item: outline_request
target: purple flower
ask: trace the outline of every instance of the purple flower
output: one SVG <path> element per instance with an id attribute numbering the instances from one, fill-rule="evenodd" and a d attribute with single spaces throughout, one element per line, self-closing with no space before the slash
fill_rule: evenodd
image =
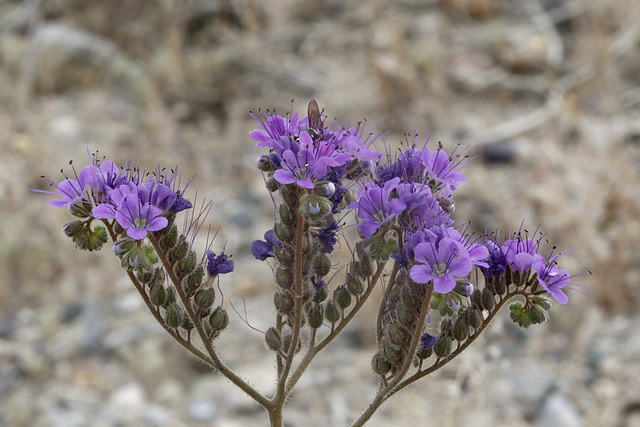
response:
<path id="1" fill-rule="evenodd" d="M 518 232 L 518 237 L 519 238 L 505 241 L 501 248 L 508 262 L 512 269 L 522 272 L 531 269 L 535 261 L 540 261 L 544 259 L 538 252 L 540 248 L 539 245 L 540 239 L 536 242 L 529 238 L 523 240 Z"/>
<path id="2" fill-rule="evenodd" d="M 157 231 L 165 228 L 168 224 L 167 218 L 161 216 L 163 212 L 160 208 L 153 206 L 149 203 L 142 203 L 136 193 L 131 193 L 124 196 L 116 211 L 115 216 L 116 221 L 126 230 L 129 237 L 135 240 L 140 240 L 146 237 L 148 231 Z"/>
<path id="3" fill-rule="evenodd" d="M 339 228 L 339 227 L 336 221 L 332 221 L 329 225 L 320 229 L 318 233 L 318 238 L 322 243 L 324 247 L 324 252 L 328 254 L 333 252 L 335 244 L 337 243 L 337 239 L 335 235 Z"/>
<path id="4" fill-rule="evenodd" d="M 489 252 L 489 255 L 487 259 L 485 259 L 487 266 L 481 269 L 486 276 L 495 277 L 500 277 L 505 274 L 508 263 L 507 262 L 507 258 L 503 251 L 501 246 L 489 241 L 487 244 Z"/>
<path id="5" fill-rule="evenodd" d="M 433 281 L 434 291 L 441 293 L 447 293 L 454 289 L 456 285 L 455 277 L 462 277 L 468 275 L 471 271 L 472 267 L 472 263 L 466 248 L 459 242 L 448 237 L 445 237 L 436 242 L 434 238 L 427 242 L 419 243 L 414 249 L 414 258 L 420 264 L 414 264 L 410 271 L 410 275 L 411 279 L 418 283 L 426 283 Z"/>
<path id="6" fill-rule="evenodd" d="M 234 263 L 230 256 L 226 255 L 223 251 L 218 257 L 213 251 L 208 251 L 206 255 L 207 255 L 207 271 L 208 275 L 212 277 L 216 277 L 221 274 L 226 274 L 232 272 L 234 269 Z"/>
<path id="7" fill-rule="evenodd" d="M 437 340 L 437 337 L 430 334 L 426 332 L 421 335 L 420 340 L 420 345 L 422 349 L 427 350 L 432 348 L 435 344 Z"/>
<path id="8" fill-rule="evenodd" d="M 264 235 L 265 241 L 259 240 L 254 241 L 251 246 L 251 251 L 253 256 L 257 259 L 263 261 L 270 257 L 274 257 L 274 245 L 282 246 L 280 242 L 275 235 L 275 232 L 272 230 L 268 230 Z"/>
<path id="9" fill-rule="evenodd" d="M 310 177 L 320 178 L 326 174 L 327 166 L 325 163 L 318 162 L 318 159 L 314 158 L 313 153 L 307 150 L 302 150 L 295 154 L 292 150 L 288 150 L 283 153 L 281 164 L 282 168 L 275 171 L 273 177 L 279 182 L 283 184 L 291 184 L 295 183 L 304 188 L 313 189 L 315 185 Z"/>
<path id="10" fill-rule="evenodd" d="M 52 194 L 56 194 L 62 198 L 48 202 L 49 205 L 56 207 L 63 207 L 80 203 L 85 200 L 85 191 L 90 184 L 95 167 L 93 166 L 86 166 L 81 171 L 76 180 L 67 178 L 58 184 L 49 181 L 58 190 L 55 192 L 33 189 L 31 191 Z"/>
<path id="11" fill-rule="evenodd" d="M 567 270 L 560 269 L 555 265 L 546 265 L 541 262 L 536 262 L 534 265 L 537 275 L 538 283 L 556 299 L 560 303 L 565 305 L 568 301 L 568 296 L 561 290 L 570 283 L 570 279 L 571 277 Z"/>
<path id="12" fill-rule="evenodd" d="M 359 225 L 360 230 L 366 238 L 371 237 L 377 230 L 382 225 L 386 223 L 404 211 L 407 205 L 402 200 L 395 198 L 389 200 L 391 193 L 395 188 L 401 179 L 395 178 L 385 183 L 383 188 L 373 183 L 366 183 L 358 190 L 358 199 L 350 204 L 348 208 L 353 209 L 357 209 L 357 216 L 363 220 Z"/>
<path id="13" fill-rule="evenodd" d="M 456 188 L 460 182 L 466 181 L 465 177 L 458 169 L 464 167 L 468 159 L 462 156 L 462 153 L 457 153 L 454 158 L 450 158 L 442 148 L 441 144 L 435 152 L 431 152 L 425 144 L 421 156 L 422 165 L 426 168 L 427 175 L 429 179 L 434 180 L 442 185 L 441 194 L 445 197 L 449 197 Z"/>

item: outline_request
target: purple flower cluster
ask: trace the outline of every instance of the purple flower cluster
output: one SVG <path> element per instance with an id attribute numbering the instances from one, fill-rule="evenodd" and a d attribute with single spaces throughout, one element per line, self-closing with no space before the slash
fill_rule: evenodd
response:
<path id="1" fill-rule="evenodd" d="M 472 238 L 461 228 L 454 228 L 451 214 L 454 210 L 453 193 L 466 178 L 461 172 L 469 160 L 462 150 L 447 154 L 441 144 L 431 150 L 424 141 L 421 148 L 416 135 L 406 141 L 403 150 L 394 155 L 381 153 L 373 149 L 361 130 L 339 126 L 325 127 L 321 114 L 310 109 L 309 116 L 302 118 L 290 111 L 285 117 L 269 113 L 258 116 L 251 114 L 261 127 L 250 133 L 258 146 L 268 148 L 270 156 L 263 156 L 260 161 L 269 163 L 270 167 L 263 168 L 279 184 L 294 184 L 327 199 L 332 206 L 330 213 L 317 229 L 318 248 L 328 254 L 332 252 L 336 241 L 337 224 L 332 216 L 346 207 L 354 212 L 358 221 L 357 227 L 364 238 L 386 243 L 390 236 L 397 241 L 399 248 L 390 255 L 415 283 L 430 284 L 438 294 L 451 292 L 461 280 L 468 280 L 475 265 L 488 278 L 502 276 L 508 268 L 523 273 L 522 278 L 536 273 L 539 286 L 563 304 L 568 299 L 561 289 L 570 284 L 570 274 L 554 266 L 558 256 L 542 257 L 538 243 L 520 238 L 498 242 L 486 236 Z M 281 245 L 271 231 L 252 245 L 253 255 L 258 259 L 264 260 L 274 255 L 274 245 Z"/>
<path id="2" fill-rule="evenodd" d="M 76 179 L 66 178 L 58 184 L 50 183 L 56 188 L 56 192 L 37 190 L 33 191 L 55 194 L 61 197 L 48 203 L 54 207 L 76 206 L 85 216 L 103 220 L 113 219 L 126 231 L 128 236 L 135 240 L 144 239 L 149 231 L 161 230 L 168 225 L 167 213 L 175 213 L 192 207 L 191 203 L 177 190 L 177 176 L 175 172 L 165 175 L 159 170 L 151 177 L 143 181 L 147 174 L 142 174 L 139 169 L 130 169 L 127 162 L 126 168 L 121 169 L 112 161 L 101 162 L 95 157 L 90 156 L 91 164 L 82 168 L 76 175 Z"/>
<path id="3" fill-rule="evenodd" d="M 290 114 L 285 117 L 267 112 L 260 116 L 250 113 L 261 127 L 249 133 L 259 147 L 267 147 L 272 152 L 270 158 L 275 168 L 273 177 L 279 184 L 294 184 L 307 189 L 313 189 L 318 181 L 328 181 L 333 170 L 359 162 L 365 162 L 379 159 L 381 154 L 368 148 L 373 141 L 362 140 L 364 128 L 348 128 L 334 124 L 329 129 L 321 122 L 318 129 L 310 128 L 309 117 L 299 118 L 298 114 Z"/>
<path id="4" fill-rule="evenodd" d="M 572 277 L 567 270 L 558 268 L 556 261 L 562 256 L 573 251 L 569 250 L 562 253 L 555 253 L 555 246 L 545 258 L 544 254 L 547 245 L 540 245 L 544 237 L 544 233 L 536 240 L 523 236 L 522 229 L 514 234 L 515 238 L 502 241 L 500 239 L 488 240 L 487 245 L 490 253 L 486 260 L 486 264 L 481 269 L 486 276 L 501 277 L 508 268 L 521 273 L 525 277 L 529 277 L 530 273 L 535 273 L 540 287 L 551 294 L 559 303 L 564 304 L 568 303 L 568 296 L 564 293 L 563 288 L 580 291 L 576 288 L 584 288 L 584 286 L 571 282 Z"/>

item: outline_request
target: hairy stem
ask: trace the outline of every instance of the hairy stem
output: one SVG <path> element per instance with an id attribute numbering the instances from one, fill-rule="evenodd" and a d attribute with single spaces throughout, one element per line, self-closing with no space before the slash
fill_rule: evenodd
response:
<path id="1" fill-rule="evenodd" d="M 164 267 L 166 273 L 173 284 L 176 291 L 188 315 L 191 320 L 198 335 L 214 367 L 224 376 L 241 389 L 263 407 L 267 407 L 269 400 L 240 377 L 222 362 L 213 346 L 211 339 L 207 335 L 201 321 L 194 310 L 186 294 L 174 272 L 171 264 L 168 260 L 165 253 L 161 249 L 156 238 L 149 235 L 148 237 Z"/>
<path id="2" fill-rule="evenodd" d="M 430 303 L 433 292 L 433 286 L 429 286 L 427 293 L 421 304 L 422 308 L 415 329 L 409 349 L 403 365 L 397 373 L 387 382 L 381 381 L 381 385 L 376 395 L 365 410 L 362 412 L 361 416 L 352 423 L 351 427 L 358 427 L 363 426 L 387 399 L 387 395 L 393 391 L 408 371 L 413 361 L 413 358 L 420 342 L 420 332 L 424 327 L 429 310 Z"/>
<path id="3" fill-rule="evenodd" d="M 367 288 L 362 296 L 357 301 L 355 305 L 336 327 L 320 342 L 314 346 L 310 346 L 302 359 L 291 376 L 287 385 L 285 394 L 288 395 L 292 390 L 302 375 L 316 355 L 330 343 L 347 325 L 356 315 L 368 299 L 376 285 L 384 269 L 385 263 L 379 262 L 375 273 L 369 282 Z"/>

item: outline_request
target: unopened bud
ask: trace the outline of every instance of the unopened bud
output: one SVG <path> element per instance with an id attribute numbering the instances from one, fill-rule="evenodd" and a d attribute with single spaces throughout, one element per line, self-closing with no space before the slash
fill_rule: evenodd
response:
<path id="1" fill-rule="evenodd" d="M 323 256 L 318 256 L 314 258 L 313 263 L 313 269 L 317 276 L 322 277 L 326 276 L 330 272 L 332 264 L 328 256 L 322 255 Z"/>
<path id="2" fill-rule="evenodd" d="M 256 159 L 256 165 L 258 169 L 264 172 L 269 172 L 273 171 L 273 164 L 270 158 L 266 155 L 262 155 Z"/>
<path id="3" fill-rule="evenodd" d="M 327 303 L 325 311 L 325 317 L 330 323 L 334 323 L 338 321 L 339 320 L 341 315 L 341 311 L 338 304 L 334 301 L 329 300 Z M 347 294 L 348 296 L 348 291 Z"/>
<path id="4" fill-rule="evenodd" d="M 166 298 L 166 294 L 164 286 L 159 283 L 155 283 L 157 284 L 152 285 L 149 291 L 149 297 L 151 301 L 154 305 L 162 305 Z"/>
<path id="5" fill-rule="evenodd" d="M 279 208 L 280 219 L 284 225 L 292 227 L 296 224 L 297 220 L 297 216 L 294 210 L 286 204 L 281 204 Z"/>
<path id="6" fill-rule="evenodd" d="M 294 306 L 294 302 L 293 298 L 290 293 L 285 291 L 286 292 L 276 292 L 274 295 L 274 304 L 277 310 L 281 313 L 286 315 L 290 313 Z"/>
<path id="7" fill-rule="evenodd" d="M 399 345 L 405 342 L 409 336 L 405 328 L 398 325 L 392 325 L 389 329 L 389 339 L 395 344 Z"/>
<path id="8" fill-rule="evenodd" d="M 480 311 L 477 310 L 472 307 L 469 307 L 466 311 L 465 315 L 468 322 L 470 326 L 474 328 L 476 330 L 482 325 L 482 321 L 483 319 Z"/>
<path id="9" fill-rule="evenodd" d="M 173 304 L 167 308 L 165 314 L 165 321 L 168 327 L 176 328 L 180 325 L 182 320 L 180 310 L 178 306 Z"/>
<path id="10" fill-rule="evenodd" d="M 366 254 L 360 258 L 359 267 L 359 269 L 363 277 L 370 277 L 373 273 L 373 269 L 370 257 Z"/>
<path id="11" fill-rule="evenodd" d="M 277 267 L 275 275 L 276 279 L 276 283 L 281 287 L 285 289 L 289 289 L 293 285 L 294 279 L 293 272 L 288 268 L 279 267 Z"/>
<path id="12" fill-rule="evenodd" d="M 380 376 L 384 376 L 391 370 L 392 366 L 391 362 L 382 355 L 380 353 L 376 353 L 372 360 L 372 368 L 376 374 Z"/>
<path id="13" fill-rule="evenodd" d="M 351 299 L 351 294 L 344 286 L 340 286 L 335 289 L 333 296 L 334 300 L 342 310 L 346 308 L 351 304 L 352 297 Z"/>
<path id="14" fill-rule="evenodd" d="M 464 341 L 468 337 L 469 333 L 469 326 L 466 321 L 465 316 L 459 316 L 455 321 L 453 325 L 453 336 L 456 340 L 460 341 Z"/>
<path id="15" fill-rule="evenodd" d="M 216 307 L 212 313 L 209 318 L 209 323 L 215 332 L 224 330 L 229 324 L 229 319 L 227 311 L 221 307 Z"/>
<path id="16" fill-rule="evenodd" d="M 194 295 L 194 300 L 197 305 L 201 308 L 207 308 L 214 304 L 215 297 L 215 293 L 213 288 L 209 288 L 203 289 L 201 288 L 196 291 Z"/>
<path id="17" fill-rule="evenodd" d="M 530 315 L 531 319 L 534 324 L 540 324 L 544 323 L 547 319 L 547 314 L 544 309 L 536 305 L 532 305 L 530 312 Z"/>
<path id="18" fill-rule="evenodd" d="M 491 311 L 495 306 L 494 294 L 493 293 L 489 288 L 485 287 L 482 291 L 481 297 L 482 305 L 483 308 L 488 311 Z"/>
<path id="19" fill-rule="evenodd" d="M 314 193 L 319 196 L 328 197 L 330 197 L 335 193 L 336 189 L 335 184 L 331 182 L 327 182 L 325 183 L 316 185 L 314 189 Z"/>
<path id="20" fill-rule="evenodd" d="M 177 227 L 173 226 L 164 236 L 160 238 L 159 243 L 161 250 L 165 252 L 174 247 L 177 242 L 178 234 Z"/>
<path id="21" fill-rule="evenodd" d="M 291 227 L 287 226 L 280 222 L 276 222 L 274 226 L 274 234 L 280 241 L 284 242 L 291 243 L 294 237 L 295 236 Z"/>
<path id="22" fill-rule="evenodd" d="M 271 350 L 275 351 L 279 351 L 282 347 L 282 339 L 279 333 L 275 327 L 270 327 L 265 334 L 265 341 L 267 345 Z"/>
<path id="23" fill-rule="evenodd" d="M 322 305 L 315 305 L 308 314 L 308 322 L 310 327 L 314 329 L 319 328 L 322 324 L 324 316 L 324 310 Z"/>
<path id="24" fill-rule="evenodd" d="M 440 358 L 448 356 L 450 354 L 452 346 L 451 339 L 445 334 L 441 334 L 438 338 L 433 348 L 434 353 Z"/>
<path id="25" fill-rule="evenodd" d="M 400 359 L 402 355 L 402 349 L 399 345 L 395 344 L 388 340 L 384 340 L 382 344 L 382 352 L 384 356 L 389 360 L 394 361 Z"/>
<path id="26" fill-rule="evenodd" d="M 64 233 L 69 237 L 74 237 L 80 233 L 84 230 L 84 223 L 81 221 L 77 220 L 72 222 L 71 222 L 64 225 L 63 228 Z"/>
<path id="27" fill-rule="evenodd" d="M 324 285 L 320 287 L 319 287 L 313 295 L 313 301 L 317 303 L 321 303 L 322 302 L 326 299 L 328 295 L 327 287 L 328 286 Z"/>
<path id="28" fill-rule="evenodd" d="M 404 325 L 409 326 L 413 324 L 417 318 L 414 312 L 403 305 L 399 305 L 396 310 L 396 315 L 399 322 Z"/>

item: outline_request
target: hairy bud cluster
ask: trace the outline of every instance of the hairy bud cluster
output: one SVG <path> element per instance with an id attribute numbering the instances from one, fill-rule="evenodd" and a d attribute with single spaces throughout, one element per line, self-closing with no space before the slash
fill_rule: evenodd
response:
<path id="1" fill-rule="evenodd" d="M 413 357 L 406 352 L 411 347 L 411 341 L 417 332 L 417 323 L 421 312 L 425 309 L 424 304 L 427 290 L 424 285 L 415 283 L 409 278 L 405 276 L 403 281 L 394 286 L 387 298 L 387 302 L 382 321 L 382 329 L 378 331 L 378 350 L 372 361 L 372 367 L 377 374 L 383 376 L 390 372 L 395 373 L 405 362 L 408 357 Z"/>

